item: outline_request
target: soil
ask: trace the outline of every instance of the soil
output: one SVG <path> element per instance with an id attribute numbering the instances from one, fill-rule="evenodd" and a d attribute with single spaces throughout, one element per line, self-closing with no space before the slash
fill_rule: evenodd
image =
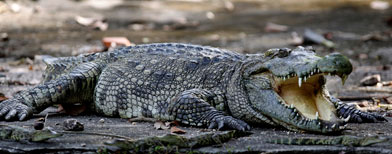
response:
<path id="1" fill-rule="evenodd" d="M 106 50 L 101 41 L 103 37 L 118 36 L 125 37 L 135 44 L 159 42 L 183 42 L 218 47 L 242 53 L 260 53 L 271 48 L 294 47 L 292 36 L 294 32 L 303 37 L 304 29 L 310 29 L 316 33 L 329 36 L 336 45 L 333 50 L 319 44 L 303 44 L 304 46 L 311 45 L 316 49 L 317 54 L 322 55 L 339 52 L 350 58 L 355 69 L 343 86 L 339 78 L 329 77 L 328 87 L 333 95 L 349 103 L 360 105 L 366 103 L 362 109 L 385 114 L 390 122 L 383 123 L 349 124 L 348 129 L 342 133 L 359 136 L 376 135 L 391 138 L 392 114 L 390 110 L 380 108 L 378 103 L 388 104 L 387 98 L 392 99 L 391 91 L 377 92 L 358 90 L 360 80 L 366 76 L 380 74 L 382 82 L 392 81 L 392 30 L 387 21 L 392 19 L 392 9 L 379 10 L 370 8 L 370 0 L 357 1 L 353 0 L 329 1 L 318 0 L 302 1 L 298 0 L 288 1 L 283 0 L 267 1 L 197 1 L 185 1 L 181 0 L 169 1 L 77 0 L 60 0 L 4 1 L 0 0 L 0 93 L 9 98 L 15 93 L 40 83 L 45 66 L 41 60 L 46 56 L 72 56 L 84 53 L 102 52 Z M 221 145 L 201 148 L 192 150 L 208 153 L 304 153 L 392 153 L 392 142 L 376 144 L 370 147 L 319 146 L 295 146 L 277 145 L 265 143 L 267 139 L 278 137 L 298 137 L 317 136 L 324 137 L 324 135 L 291 132 L 283 129 L 260 126 L 253 128 L 251 136 L 232 140 Z M 93 152 L 103 147 L 103 142 L 112 138 L 93 135 L 67 135 L 60 138 L 52 139 L 46 143 L 29 143 L 29 144 L 1 141 L 0 151 L 13 153 L 24 152 L 28 153 L 35 152 Z M 91 115 L 71 116 L 84 123 L 86 132 L 93 132 L 114 134 L 136 138 L 167 134 L 170 130 L 155 130 L 152 123 L 144 122 L 132 124 L 125 119 L 102 117 Z M 108 23 L 109 27 L 103 30 L 79 24 L 74 19 L 78 16 L 94 19 Z M 50 113 L 46 125 L 61 131 L 61 124 L 65 119 L 72 118 L 69 115 Z M 31 127 L 36 119 L 55 109 L 51 108 L 27 121 L 19 122 L 0 122 L 0 124 L 12 124 Z M 288 26 L 287 31 L 269 32 L 264 30 L 268 22 Z M 195 135 L 202 133 L 200 128 L 180 127 L 186 131 L 187 136 Z M 98 122 L 103 118 L 105 123 Z M 391 85 L 383 87 L 391 89 Z"/>

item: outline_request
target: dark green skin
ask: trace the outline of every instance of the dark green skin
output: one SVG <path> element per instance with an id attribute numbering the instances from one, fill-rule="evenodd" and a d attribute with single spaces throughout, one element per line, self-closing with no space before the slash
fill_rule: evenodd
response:
<path id="1" fill-rule="evenodd" d="M 340 137 L 322 138 L 285 138 L 273 139 L 267 142 L 270 143 L 278 144 L 295 145 L 336 145 L 353 146 L 357 146 L 355 147 L 361 146 L 361 147 L 365 146 L 369 146 L 378 143 L 380 143 L 388 141 L 388 139 L 383 137 L 375 136 L 358 137 L 354 136 L 338 136 Z"/>
<path id="2" fill-rule="evenodd" d="M 61 136 L 63 135 L 59 133 L 57 133 L 48 129 L 38 130 L 32 130 L 24 128 L 19 126 L 9 125 L 0 125 L 0 140 L 20 141 L 29 141 L 36 142 L 45 141 L 49 139 Z"/>
<path id="3" fill-rule="evenodd" d="M 195 45 L 172 43 L 159 43 L 120 48 L 111 52 L 50 59 L 46 59 L 48 67 L 44 75 L 45 79 L 43 83 L 33 88 L 16 94 L 13 98 L 0 103 L 0 118 L 7 120 L 23 120 L 29 117 L 34 113 L 38 113 L 55 103 L 63 104 L 86 103 L 96 112 L 101 115 L 131 118 L 143 116 L 164 120 L 176 120 L 184 124 L 203 127 L 223 129 L 250 130 L 249 122 L 255 126 L 262 126 L 267 125 L 282 126 L 292 130 L 326 133 L 340 131 L 340 126 L 344 124 L 341 120 L 333 122 L 318 120 L 308 121 L 305 117 L 295 116 L 296 112 L 284 105 L 282 100 L 272 88 L 271 81 L 267 78 L 253 78 L 254 74 L 263 72 L 272 76 L 281 77 L 293 74 L 302 77 L 310 73 L 310 70 L 318 69 L 327 73 L 331 73 L 347 77 L 352 68 L 348 59 L 338 53 L 323 58 L 316 55 L 313 50 L 300 47 L 293 50 L 285 49 L 272 49 L 263 54 L 244 55 L 226 50 Z M 344 117 L 351 116 L 350 120 L 354 122 L 365 121 L 375 122 L 385 120 L 383 117 L 360 111 L 342 104 L 339 100 L 329 97 L 330 101 L 337 107 L 336 113 Z"/>

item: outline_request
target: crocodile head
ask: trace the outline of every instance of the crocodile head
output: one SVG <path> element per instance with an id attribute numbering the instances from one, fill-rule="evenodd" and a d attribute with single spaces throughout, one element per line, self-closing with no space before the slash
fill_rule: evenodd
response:
<path id="1" fill-rule="evenodd" d="M 352 72 L 352 65 L 346 57 L 337 53 L 331 54 L 324 57 L 317 56 L 314 49 L 299 47 L 293 50 L 287 49 L 274 49 L 267 51 L 264 55 L 263 62 L 254 63 L 246 68 L 244 74 L 245 80 L 245 86 L 252 108 L 261 114 L 275 124 L 283 126 L 290 130 L 326 133 L 340 131 L 345 123 L 348 121 L 348 118 L 344 119 L 338 116 L 336 106 L 338 100 L 330 96 L 325 86 L 326 82 L 326 75 L 339 76 L 342 80 L 343 84 L 347 77 Z"/>

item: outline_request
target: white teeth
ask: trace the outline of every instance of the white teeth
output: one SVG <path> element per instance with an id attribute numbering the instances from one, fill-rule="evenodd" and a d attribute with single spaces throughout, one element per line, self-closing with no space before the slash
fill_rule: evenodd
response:
<path id="1" fill-rule="evenodd" d="M 298 84 L 300 88 L 302 84 L 302 78 L 300 76 L 298 79 Z"/>
<path id="2" fill-rule="evenodd" d="M 307 76 L 304 77 L 304 82 L 306 82 L 307 78 Z"/>
<path id="3" fill-rule="evenodd" d="M 293 108 L 295 106 L 292 104 L 290 104 L 290 108 Z"/>
<path id="4" fill-rule="evenodd" d="M 294 107 L 293 112 L 296 112 L 296 109 Z"/>
<path id="5" fill-rule="evenodd" d="M 284 75 L 283 80 L 286 80 L 286 77 Z"/>
<path id="6" fill-rule="evenodd" d="M 336 124 L 334 124 L 333 123 L 332 128 L 335 128 L 336 126 Z"/>
<path id="7" fill-rule="evenodd" d="M 317 111 L 316 113 L 315 116 L 316 114 L 316 119 L 320 118 L 319 117 L 319 113 Z"/>
<path id="8" fill-rule="evenodd" d="M 344 122 L 348 122 L 350 118 L 351 115 L 350 114 L 347 118 L 343 119 Z"/>

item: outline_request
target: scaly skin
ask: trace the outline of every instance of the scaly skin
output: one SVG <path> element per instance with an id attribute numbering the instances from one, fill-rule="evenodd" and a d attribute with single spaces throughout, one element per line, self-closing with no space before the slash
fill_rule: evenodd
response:
<path id="1" fill-rule="evenodd" d="M 0 118 L 7 120 L 23 120 L 55 103 L 63 104 L 86 103 L 95 111 L 101 115 L 131 118 L 143 116 L 166 120 L 176 120 L 188 125 L 212 128 L 246 130 L 250 130 L 249 122 L 255 126 L 272 125 L 285 127 L 291 130 L 325 133 L 340 131 L 347 120 L 354 122 L 367 121 L 374 122 L 386 120 L 381 116 L 359 111 L 342 103 L 328 94 L 324 87 L 325 81 L 324 74 L 338 75 L 345 80 L 353 68 L 348 59 L 339 54 L 332 54 L 325 57 L 318 57 L 313 50 L 300 47 L 293 50 L 287 49 L 272 49 L 262 54 L 256 54 L 244 55 L 215 48 L 184 44 L 170 43 L 160 43 L 121 48 L 111 52 L 69 57 L 45 59 L 49 66 L 44 75 L 45 79 L 43 83 L 33 88 L 16 94 L 13 98 L 0 103 Z M 301 93 L 302 89 L 310 92 L 309 87 L 314 89 L 318 97 L 325 99 L 325 103 L 312 109 L 303 109 L 290 99 L 285 100 L 281 95 L 291 92 Z M 302 87 L 285 88 L 298 90 L 284 93 L 284 84 L 286 80 L 289 86 L 303 83 Z M 301 99 L 310 97 L 305 93 Z"/>
<path id="2" fill-rule="evenodd" d="M 335 145 L 354 146 L 369 146 L 378 143 L 380 143 L 388 141 L 388 139 L 383 137 L 375 136 L 360 137 L 352 136 L 338 136 L 340 137 L 324 138 L 285 138 L 273 139 L 267 142 L 270 143 L 278 144 L 295 145 Z"/>
<path id="3" fill-rule="evenodd" d="M 57 137 L 62 136 L 62 134 L 58 133 L 57 133 L 48 129 L 40 130 L 30 130 L 22 127 L 11 125 L 0 125 L 0 140 L 4 140 L 21 141 L 29 141 L 36 142 L 48 140 L 48 139 Z"/>

